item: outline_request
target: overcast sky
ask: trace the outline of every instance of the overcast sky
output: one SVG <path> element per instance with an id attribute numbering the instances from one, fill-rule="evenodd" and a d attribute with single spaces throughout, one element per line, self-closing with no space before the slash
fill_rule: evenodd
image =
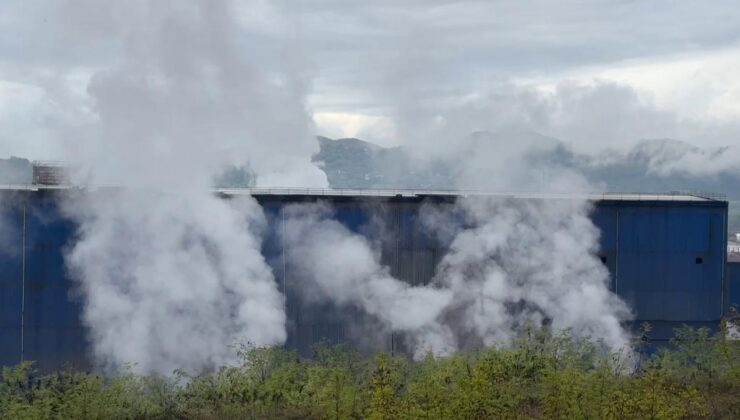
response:
<path id="1" fill-rule="evenodd" d="M 280 77 L 287 72 L 305 79 L 308 88 L 303 100 L 316 125 L 316 133 L 332 137 L 355 136 L 385 145 L 410 144 L 435 141 L 428 126 L 439 123 L 459 131 L 491 130 L 512 126 L 532 129 L 567 141 L 586 150 L 627 146 L 643 138 L 673 137 L 701 146 L 733 145 L 740 123 L 740 9 L 738 1 L 562 1 L 410 1 L 285 0 L 236 2 L 244 55 Z M 61 155 L 59 139 L 74 126 L 96 119 L 87 90 L 90 75 L 117 62 L 124 34 L 137 26 L 129 10 L 134 2 L 3 0 L 0 4 L 0 154 L 50 158 Z"/>

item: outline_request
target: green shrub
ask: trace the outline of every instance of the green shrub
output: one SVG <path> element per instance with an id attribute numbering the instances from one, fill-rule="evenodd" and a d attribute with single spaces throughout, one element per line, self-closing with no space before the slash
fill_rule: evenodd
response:
<path id="1" fill-rule="evenodd" d="M 555 334 L 546 329 L 527 328 L 510 346 L 481 348 L 445 357 L 430 354 L 418 361 L 382 353 L 367 357 L 345 347 L 318 345 L 311 359 L 280 348 L 240 348 L 241 363 L 193 376 L 178 371 L 170 378 L 134 374 L 129 369 L 107 377 L 66 369 L 50 375 L 39 375 L 30 361 L 3 370 L 0 385 L 0 418 L 27 419 L 238 419 L 246 418 L 387 419 L 447 419 L 454 418 L 633 419 L 740 418 L 740 341 L 729 339 L 727 324 L 718 332 L 687 327 L 678 328 L 670 346 L 648 358 L 607 351 L 602 344 L 575 338 L 567 332 Z"/>

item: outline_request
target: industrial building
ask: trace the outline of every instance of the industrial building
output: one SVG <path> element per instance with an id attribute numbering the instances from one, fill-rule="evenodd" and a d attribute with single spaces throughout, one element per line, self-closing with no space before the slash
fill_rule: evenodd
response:
<path id="1" fill-rule="evenodd" d="M 727 264 L 727 269 L 728 273 L 727 277 L 728 299 L 728 304 L 729 308 L 732 308 L 740 313 L 740 261 L 729 261 Z"/>
<path id="2" fill-rule="evenodd" d="M 685 324 L 715 328 L 732 303 L 740 303 L 740 268 L 729 270 L 726 260 L 727 234 L 727 201 L 690 195 L 629 195 L 605 194 L 586 196 L 593 204 L 592 220 L 601 232 L 599 256 L 611 275 L 610 288 L 630 305 L 635 315 L 634 326 L 648 321 L 653 327 L 650 339 L 663 343 L 671 337 L 673 328 Z M 80 368 L 90 367 L 87 332 L 80 320 L 82 303 L 65 268 L 64 249 L 74 237 L 76 225 L 61 213 L 60 198 L 69 193 L 67 186 L 7 187 L 0 191 L 0 207 L 4 221 L 0 246 L 0 365 L 13 365 L 22 360 L 35 360 L 41 370 L 51 370 L 67 364 Z M 306 308 L 291 287 L 292 276 L 282 258 L 282 246 L 276 233 L 281 227 L 280 209 L 291 203 L 317 201 L 328 202 L 334 209 L 336 219 L 356 233 L 372 235 L 367 228 L 372 221 L 382 220 L 384 225 L 381 259 L 394 276 L 412 284 L 424 284 L 432 279 L 436 265 L 445 252 L 441 245 L 423 232 L 419 225 L 418 214 L 423 202 L 450 206 L 463 192 L 250 189 L 216 191 L 226 199 L 237 194 L 251 194 L 263 206 L 269 225 L 262 251 L 287 297 L 288 331 L 287 347 L 306 353 L 318 341 L 351 341 L 351 323 L 363 316 L 350 308 L 320 307 Z M 504 196 L 522 200 L 569 199 L 564 196 L 525 195 L 509 194 Z M 383 342 L 375 343 L 377 349 L 394 350 L 396 345 L 392 335 Z"/>

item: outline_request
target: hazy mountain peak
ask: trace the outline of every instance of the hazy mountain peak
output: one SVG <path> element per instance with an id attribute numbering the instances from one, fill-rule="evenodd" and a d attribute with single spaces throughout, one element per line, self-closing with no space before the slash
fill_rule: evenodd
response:
<path id="1" fill-rule="evenodd" d="M 646 166 L 650 172 L 666 176 L 673 174 L 691 174 L 699 176 L 715 176 L 725 172 L 733 172 L 740 175 L 740 166 L 731 154 L 734 150 L 730 147 L 710 148 L 700 148 L 679 140 L 663 138 L 664 139 L 646 139 L 641 141 L 630 150 L 625 158 L 629 161 L 638 162 Z"/>
<path id="2" fill-rule="evenodd" d="M 500 132 L 476 132 L 471 135 L 470 144 L 459 149 L 473 152 L 478 147 L 485 149 L 503 147 L 505 142 L 511 147 L 521 148 L 524 152 L 516 156 L 530 160 L 532 165 L 549 165 L 566 168 L 583 174 L 595 185 L 605 185 L 607 190 L 631 192 L 665 192 L 679 190 L 687 191 L 696 190 L 724 193 L 731 197 L 739 197 L 740 173 L 731 171 L 730 148 L 702 149 L 679 140 L 669 139 L 644 139 L 627 152 L 605 151 L 597 156 L 577 153 L 566 142 L 532 131 L 520 130 Z M 459 156 L 451 156 L 447 162 L 443 159 L 421 168 L 411 166 L 409 154 L 405 147 L 386 148 L 358 139 L 336 139 L 320 138 L 321 150 L 315 157 L 315 161 L 322 161 L 331 185 L 335 187 L 374 188 L 386 187 L 409 188 L 454 188 L 455 164 L 463 164 Z M 708 163 L 707 168 L 702 171 L 700 167 Z"/>

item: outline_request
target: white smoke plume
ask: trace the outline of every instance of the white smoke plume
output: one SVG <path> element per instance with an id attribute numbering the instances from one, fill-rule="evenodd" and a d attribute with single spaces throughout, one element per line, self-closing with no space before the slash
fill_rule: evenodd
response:
<path id="1" fill-rule="evenodd" d="M 85 305 L 84 322 L 91 328 L 94 352 L 99 364 L 112 369 L 131 362 L 142 372 L 170 373 L 173 368 L 197 370 L 232 361 L 234 343 L 275 344 L 285 340 L 284 301 L 260 252 L 261 211 L 251 198 L 228 202 L 211 195 L 207 187 L 225 164 L 248 165 L 255 173 L 257 186 L 326 186 L 326 177 L 310 160 L 318 148 L 304 103 L 308 85 L 299 60 L 293 60 L 290 45 L 270 43 L 270 30 L 256 28 L 259 46 L 249 44 L 255 34 L 242 28 L 243 19 L 257 21 L 267 4 L 258 1 L 238 10 L 231 1 L 136 0 L 104 3 L 88 0 L 63 1 L 65 31 L 60 51 L 94 38 L 93 48 L 102 48 L 101 62 L 87 63 L 92 74 L 86 89 L 90 125 L 74 132 L 83 139 L 63 153 L 84 169 L 76 179 L 95 184 L 125 186 L 129 189 L 98 191 L 67 202 L 67 213 L 80 223 L 79 241 L 68 250 L 68 265 L 80 284 Z M 627 339 L 619 324 L 629 316 L 624 306 L 607 290 L 607 274 L 595 256 L 598 233 L 588 218 L 588 203 L 576 199 L 567 202 L 461 201 L 457 210 L 467 215 L 470 225 L 448 229 L 450 252 L 442 260 L 432 285 L 411 287 L 392 277 L 370 242 L 331 220 L 325 208 L 294 209 L 287 214 L 286 237 L 292 264 L 312 280 L 314 297 L 359 307 L 393 329 L 410 335 L 416 355 L 428 350 L 443 354 L 477 340 L 489 344 L 507 343 L 521 325 L 546 323 L 620 347 Z M 427 87 L 412 83 L 439 66 L 424 61 L 405 63 L 396 84 L 376 91 L 398 99 L 397 120 L 410 148 L 423 157 L 459 157 L 459 188 L 571 192 L 589 190 L 589 182 L 559 168 L 522 166 L 526 152 L 543 146 L 539 138 L 511 142 L 510 134 L 521 128 L 518 109 L 495 97 L 442 106 L 424 102 Z M 525 93 L 522 97 L 525 121 L 539 122 L 551 104 Z M 472 131 L 494 132 L 493 140 L 464 141 Z M 590 122 L 564 110 L 558 116 Z M 414 55 L 402 53 L 403 60 L 414 60 Z M 149 190 L 170 189 L 165 195 Z"/>
<path id="2" fill-rule="evenodd" d="M 435 279 L 428 285 L 415 288 L 432 290 L 448 299 L 444 306 L 429 305 L 424 319 L 434 320 L 432 331 L 449 333 L 436 335 L 434 351 L 441 353 L 478 344 L 507 344 L 525 326 L 550 325 L 555 331 L 572 330 L 576 336 L 604 342 L 611 349 L 618 350 L 628 344 L 629 336 L 622 324 L 632 316 L 626 305 L 609 290 L 609 274 L 597 257 L 599 233 L 589 217 L 591 205 L 581 195 L 600 190 L 577 172 L 548 161 L 532 164 L 531 155 L 558 147 L 558 141 L 526 129 L 536 123 L 554 124 L 581 121 L 573 106 L 562 107 L 535 92 L 514 88 L 507 92 L 442 101 L 431 100 L 423 78 L 443 66 L 415 49 L 396 63 L 389 64 L 388 85 L 378 90 L 394 100 L 394 121 L 414 161 L 430 173 L 435 173 L 435 164 L 453 168 L 455 188 L 501 193 L 522 192 L 566 195 L 567 199 L 507 199 L 493 198 L 461 199 L 451 208 L 427 208 L 421 217 L 449 248 L 436 269 Z M 368 269 L 360 272 L 333 266 L 330 272 L 324 272 L 326 258 L 317 262 L 306 261 L 301 267 L 312 278 L 332 284 L 324 289 L 327 298 L 342 302 L 348 301 L 340 276 L 361 277 L 363 286 L 352 289 L 352 303 L 373 314 L 378 312 L 373 299 L 393 293 L 392 281 L 378 281 L 376 273 L 383 269 L 369 248 L 372 244 L 358 240 L 347 230 L 336 229 L 332 241 L 311 241 L 308 246 L 313 256 L 338 254 L 348 261 L 363 261 Z M 386 309 L 382 316 L 391 329 L 403 324 L 411 310 L 400 312 Z M 297 244 L 288 241 L 288 247 L 299 247 L 308 235 L 296 235 Z M 406 328 L 411 337 L 427 328 L 428 322 L 417 330 Z M 600 120 L 586 118 L 581 124 L 598 126 Z M 339 251 L 332 243 L 353 243 Z M 416 355 L 427 349 L 414 347 Z M 393 73 L 394 64 L 401 70 Z M 290 253 L 294 259 L 302 256 Z M 312 218 L 304 216 L 303 223 Z"/>
<path id="3" fill-rule="evenodd" d="M 86 147 L 77 154 L 82 171 L 77 179 L 97 185 L 124 186 L 120 189 L 92 189 L 66 203 L 66 212 L 80 224 L 78 241 L 68 250 L 67 264 L 79 283 L 84 306 L 84 321 L 91 331 L 92 347 L 98 364 L 111 370 L 131 363 L 136 371 L 168 374 L 178 367 L 192 373 L 236 360 L 236 344 L 270 345 L 282 343 L 286 338 L 284 300 L 261 253 L 260 227 L 264 224 L 262 210 L 251 197 L 228 200 L 214 196 L 209 184 L 226 164 L 248 164 L 256 174 L 259 186 L 326 186 L 326 176 L 310 162 L 311 155 L 318 149 L 303 102 L 304 87 L 303 76 L 293 71 L 276 70 L 246 56 L 242 43 L 248 40 L 237 19 L 237 10 L 232 2 L 136 0 L 111 4 L 115 14 L 106 12 L 108 5 L 79 1 L 65 2 L 69 17 L 84 16 L 95 21 L 97 12 L 108 18 L 114 62 L 95 71 L 87 87 L 96 121 L 87 131 Z"/>
<path id="4" fill-rule="evenodd" d="M 579 199 L 515 199 L 496 197 L 476 197 L 458 201 L 463 211 L 464 224 L 471 227 L 459 229 L 440 264 L 433 285 L 454 291 L 455 307 L 449 317 L 455 321 L 457 336 L 483 340 L 486 345 L 510 343 L 522 327 L 549 325 L 556 331 L 570 330 L 576 337 L 602 340 L 609 348 L 620 349 L 628 345 L 629 337 L 620 324 L 631 315 L 624 303 L 608 290 L 609 273 L 596 257 L 599 232 L 588 217 L 589 206 Z M 426 216 L 428 228 L 436 230 L 440 220 L 438 209 L 426 208 L 434 217 Z"/>
<path id="5" fill-rule="evenodd" d="M 87 147 L 70 154 L 72 158 L 83 159 L 79 166 L 91 167 L 91 183 L 143 186 L 209 187 L 212 177 L 227 164 L 248 165 L 256 173 L 256 185 L 272 187 L 288 186 L 325 187 L 327 183 L 325 174 L 311 162 L 311 156 L 319 150 L 304 102 L 306 82 L 298 64 L 283 57 L 291 51 L 260 38 L 269 47 L 285 50 L 280 58 L 249 56 L 249 38 L 237 19 L 239 10 L 232 1 L 211 2 L 200 0 L 191 2 L 137 0 L 113 3 L 118 16 L 109 17 L 116 35 L 110 40 L 111 50 L 118 52 L 115 62 L 94 72 L 87 87 L 98 123 L 89 129 Z M 91 15 L 86 19 L 97 19 L 103 5 L 94 6 L 88 1 L 70 1 L 67 7 L 77 7 L 69 15 Z"/>
<path id="6" fill-rule="evenodd" d="M 428 284 L 412 286 L 392 276 L 370 241 L 360 234 L 352 232 L 334 219 L 326 205 L 299 204 L 285 210 L 284 241 L 292 268 L 303 283 L 297 286 L 309 302 L 331 301 L 339 305 L 358 307 L 379 320 L 391 331 L 403 333 L 405 344 L 417 358 L 430 352 L 441 355 L 478 345 L 508 345 L 524 328 L 548 326 L 557 332 L 568 330 L 576 337 L 604 343 L 608 349 L 619 350 L 629 347 L 630 337 L 621 324 L 631 316 L 628 306 L 609 290 L 609 273 L 596 256 L 599 232 L 589 218 L 590 204 L 578 198 L 509 198 L 497 196 L 477 196 L 459 200 L 455 205 L 426 204 L 420 215 L 424 228 L 436 234 L 447 251 L 437 267 L 435 276 Z M 366 331 L 360 334 L 373 335 L 375 331 Z"/>
<path id="7" fill-rule="evenodd" d="M 80 239 L 68 254 L 67 261 L 80 283 L 85 302 L 84 319 L 91 328 L 94 351 L 104 368 L 113 369 L 132 362 L 137 371 L 167 374 L 178 368 L 191 372 L 231 362 L 235 359 L 235 344 L 281 344 L 286 338 L 283 299 L 276 289 L 273 277 L 261 254 L 258 230 L 264 225 L 259 205 L 251 198 L 226 200 L 190 192 L 164 193 L 157 191 L 133 193 L 113 190 L 77 197 L 72 212 L 81 222 Z"/>
<path id="8" fill-rule="evenodd" d="M 297 285 L 309 301 L 317 302 L 329 300 L 340 305 L 353 305 L 378 319 L 391 330 L 408 333 L 414 352 L 420 355 L 427 351 L 439 353 L 448 353 L 455 349 L 450 341 L 452 332 L 440 322 L 442 311 L 451 303 L 452 291 L 432 287 L 412 286 L 392 276 L 387 268 L 380 263 L 380 257 L 367 238 L 351 232 L 334 218 L 327 204 L 298 204 L 285 209 L 285 225 L 283 237 L 286 248 L 289 252 L 292 267 L 306 283 Z"/>
<path id="9" fill-rule="evenodd" d="M 414 96 L 418 87 L 412 81 L 402 87 L 396 109 L 397 121 L 403 121 L 408 147 L 422 165 L 436 162 L 430 156 L 459 168 L 455 181 L 459 188 L 498 192 L 528 191 L 545 197 L 554 193 L 565 195 L 564 199 L 504 199 L 495 197 L 459 200 L 451 213 L 464 218 L 464 223 L 457 222 L 438 210 L 427 210 L 424 216 L 427 226 L 449 242 L 449 250 L 438 266 L 432 286 L 453 290 L 453 303 L 444 318 L 453 324 L 461 347 L 481 339 L 484 344 L 508 343 L 521 328 L 527 325 L 550 325 L 555 331 L 572 330 L 575 335 L 601 341 L 616 351 L 629 343 L 629 335 L 622 325 L 632 317 L 627 306 L 609 290 L 609 274 L 597 257 L 599 232 L 589 217 L 591 207 L 583 194 L 601 190 L 579 174 L 554 162 L 529 163 L 531 154 L 558 146 L 553 139 L 528 130 L 538 122 L 554 124 L 576 120 L 598 125 L 599 119 L 582 118 L 569 107 L 557 107 L 560 114 L 551 113 L 552 104 L 534 92 L 518 89 L 500 94 L 480 95 L 462 100 L 444 102 L 404 100 Z M 421 131 L 413 129 L 415 122 L 425 128 Z M 602 128 L 600 132 L 610 133 L 610 127 Z M 415 63 L 399 63 L 404 67 Z"/>
<path id="10" fill-rule="evenodd" d="M 534 194 L 527 198 L 506 199 L 495 195 L 460 200 L 451 208 L 427 207 L 422 215 L 428 229 L 436 234 L 449 248 L 436 269 L 436 275 L 430 284 L 409 289 L 398 289 L 399 280 L 391 278 L 371 249 L 371 243 L 306 211 L 288 214 L 287 247 L 302 250 L 289 253 L 304 273 L 323 289 L 323 298 L 342 303 L 351 303 L 378 317 L 392 330 L 403 331 L 411 337 L 411 348 L 417 356 L 428 350 L 441 354 L 476 345 L 507 345 L 525 327 L 547 325 L 557 332 L 568 330 L 578 337 L 602 342 L 611 350 L 620 350 L 629 345 L 630 337 L 623 324 L 632 317 L 629 308 L 609 290 L 609 273 L 597 257 L 599 232 L 590 219 L 591 206 L 582 194 L 599 190 L 580 174 L 551 162 L 542 162 L 540 166 L 529 165 L 528 155 L 554 147 L 552 139 L 496 120 L 502 116 L 486 107 L 470 113 L 466 103 L 451 109 L 429 109 L 411 100 L 399 102 L 399 119 L 407 124 L 412 153 L 416 153 L 419 165 L 433 165 L 444 162 L 454 169 L 457 188 L 497 192 L 527 191 Z M 421 296 L 423 290 L 440 299 L 424 307 L 424 323 L 405 324 L 418 313 L 414 306 L 422 301 L 407 298 L 410 290 Z M 561 198 L 543 198 L 554 193 L 560 194 Z M 407 310 L 397 310 L 395 305 L 403 305 Z M 484 130 L 471 134 L 472 129 Z"/>

